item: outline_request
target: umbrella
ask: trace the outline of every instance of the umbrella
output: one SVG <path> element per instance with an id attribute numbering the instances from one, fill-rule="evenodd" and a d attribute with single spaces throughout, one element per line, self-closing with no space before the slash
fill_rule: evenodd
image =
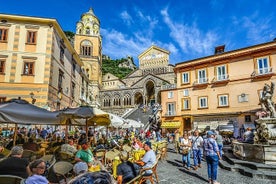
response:
<path id="1" fill-rule="evenodd" d="M 57 117 L 58 112 L 51 112 L 45 109 L 41 108 L 29 103 L 25 100 L 19 99 L 12 99 L 8 101 L 0 104 L 0 123 L 14 123 L 15 125 L 15 133 L 17 130 L 17 124 L 33 124 L 38 125 L 36 124 L 51 125 L 58 125 L 65 119 L 61 117 Z M 12 144 L 15 144 L 16 136 L 16 132 L 14 135 L 14 143 Z"/>
<path id="2" fill-rule="evenodd" d="M 103 111 L 99 109 L 93 107 L 87 106 L 79 106 L 81 107 L 73 108 L 67 108 L 61 111 L 60 112 L 58 116 L 73 120 L 70 122 L 75 122 L 80 125 L 86 125 L 86 133 L 88 136 L 88 126 L 98 126 L 96 125 L 104 126 L 108 126 L 110 123 L 109 115 Z"/>
<path id="3" fill-rule="evenodd" d="M 27 101 L 20 99 L 13 99 L 6 102 L 0 104 L 0 122 L 3 123 L 27 124 L 34 124 L 53 125 L 57 125 L 64 121 L 64 118 L 58 117 L 57 116 L 58 112 L 52 112 L 29 103 Z"/>

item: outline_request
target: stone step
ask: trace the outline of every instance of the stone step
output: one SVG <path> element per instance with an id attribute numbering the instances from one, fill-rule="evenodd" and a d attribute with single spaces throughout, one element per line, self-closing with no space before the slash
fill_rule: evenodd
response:
<path id="1" fill-rule="evenodd" d="M 220 160 L 219 162 L 219 166 L 224 169 L 229 171 L 233 171 L 238 172 L 243 175 L 254 178 L 265 179 L 267 179 L 276 180 L 276 172 L 270 171 L 264 171 L 252 169 L 251 168 L 240 165 L 233 164 L 235 165 L 230 164 L 226 161 L 224 160 Z"/>

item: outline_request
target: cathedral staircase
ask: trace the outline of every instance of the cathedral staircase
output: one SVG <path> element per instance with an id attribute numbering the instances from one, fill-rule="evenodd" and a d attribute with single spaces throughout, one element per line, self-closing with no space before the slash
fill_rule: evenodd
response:
<path id="1" fill-rule="evenodd" d="M 152 110 L 150 108 L 145 112 L 143 112 L 143 108 L 135 108 L 137 109 L 132 109 L 134 110 L 124 116 L 123 117 L 123 118 L 128 119 L 132 119 L 138 121 L 139 121 L 144 124 L 144 130 L 145 128 L 145 124 L 146 126 L 149 122 L 149 117 L 153 116 L 152 115 Z"/>

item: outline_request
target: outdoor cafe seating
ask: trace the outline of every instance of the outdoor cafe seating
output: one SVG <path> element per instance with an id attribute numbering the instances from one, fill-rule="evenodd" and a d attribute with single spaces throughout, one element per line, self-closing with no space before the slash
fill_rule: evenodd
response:
<path id="1" fill-rule="evenodd" d="M 21 184 L 21 181 L 25 180 L 24 179 L 18 176 L 12 175 L 0 175 L 0 184 Z"/>

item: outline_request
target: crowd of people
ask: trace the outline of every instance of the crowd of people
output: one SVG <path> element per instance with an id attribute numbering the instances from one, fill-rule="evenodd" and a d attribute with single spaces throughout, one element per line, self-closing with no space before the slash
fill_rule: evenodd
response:
<path id="1" fill-rule="evenodd" d="M 152 167 L 156 160 L 156 154 L 152 149 L 151 141 L 161 141 L 161 131 L 148 131 L 129 129 L 115 130 L 107 132 L 100 130 L 96 131 L 94 128 L 89 128 L 87 136 L 85 131 L 80 128 L 70 133 L 66 137 L 65 129 L 58 129 L 54 130 L 50 127 L 40 129 L 36 127 L 28 130 L 22 126 L 17 132 L 16 140 L 13 140 L 14 134 L 14 130 L 9 131 L 10 136 L 5 138 L 5 141 L 0 142 L 0 153 L 3 150 L 10 150 L 9 156 L 1 155 L 0 168 L 0 175 L 14 175 L 25 179 L 25 184 L 32 184 L 39 181 L 40 184 L 53 183 L 58 181 L 53 181 L 46 175 L 47 163 L 39 158 L 48 153 L 53 148 L 60 147 L 57 153 L 54 153 L 58 160 L 59 158 L 59 153 L 67 153 L 72 159 L 72 163 L 74 163 L 73 171 L 75 178 L 69 183 L 81 183 L 81 181 L 93 180 L 94 182 L 97 180 L 96 176 L 105 176 L 109 175 L 112 178 L 105 181 L 113 181 L 110 183 L 115 183 L 112 173 L 104 164 L 95 157 L 95 151 L 102 149 L 110 150 L 115 148 L 121 151 L 120 156 L 121 164 L 118 165 L 117 172 L 117 183 L 125 183 L 138 175 L 141 169 Z M 137 150 L 141 149 L 145 150 L 145 155 L 139 160 L 133 161 L 129 161 L 129 154 L 124 151 L 121 146 L 125 144 L 129 145 L 133 150 Z M 30 150 L 36 153 L 37 160 L 29 160 L 29 158 L 23 158 L 23 150 Z M 94 167 L 96 166 L 100 166 L 100 171 L 95 172 Z M 48 145 L 47 149 L 41 146 L 44 142 Z M 145 175 L 152 174 L 150 170 L 145 172 Z M 102 174 L 95 174 L 99 172 Z M 13 146 L 14 142 L 16 146 Z"/>
<path id="2" fill-rule="evenodd" d="M 213 130 L 207 131 L 205 135 L 201 136 L 198 130 L 191 132 L 184 132 L 183 136 L 177 135 L 178 131 L 175 132 L 175 143 L 178 147 L 176 145 L 176 152 L 180 153 L 182 158 L 181 158 L 183 165 L 187 170 L 194 169 L 195 171 L 202 168 L 202 163 L 203 157 L 205 157 L 207 165 L 208 180 L 210 184 L 220 184 L 217 180 L 218 161 L 222 158 L 223 151 L 222 150 L 223 146 L 222 137 L 217 131 Z M 192 167 L 191 160 L 191 155 L 193 159 L 193 165 Z"/>

